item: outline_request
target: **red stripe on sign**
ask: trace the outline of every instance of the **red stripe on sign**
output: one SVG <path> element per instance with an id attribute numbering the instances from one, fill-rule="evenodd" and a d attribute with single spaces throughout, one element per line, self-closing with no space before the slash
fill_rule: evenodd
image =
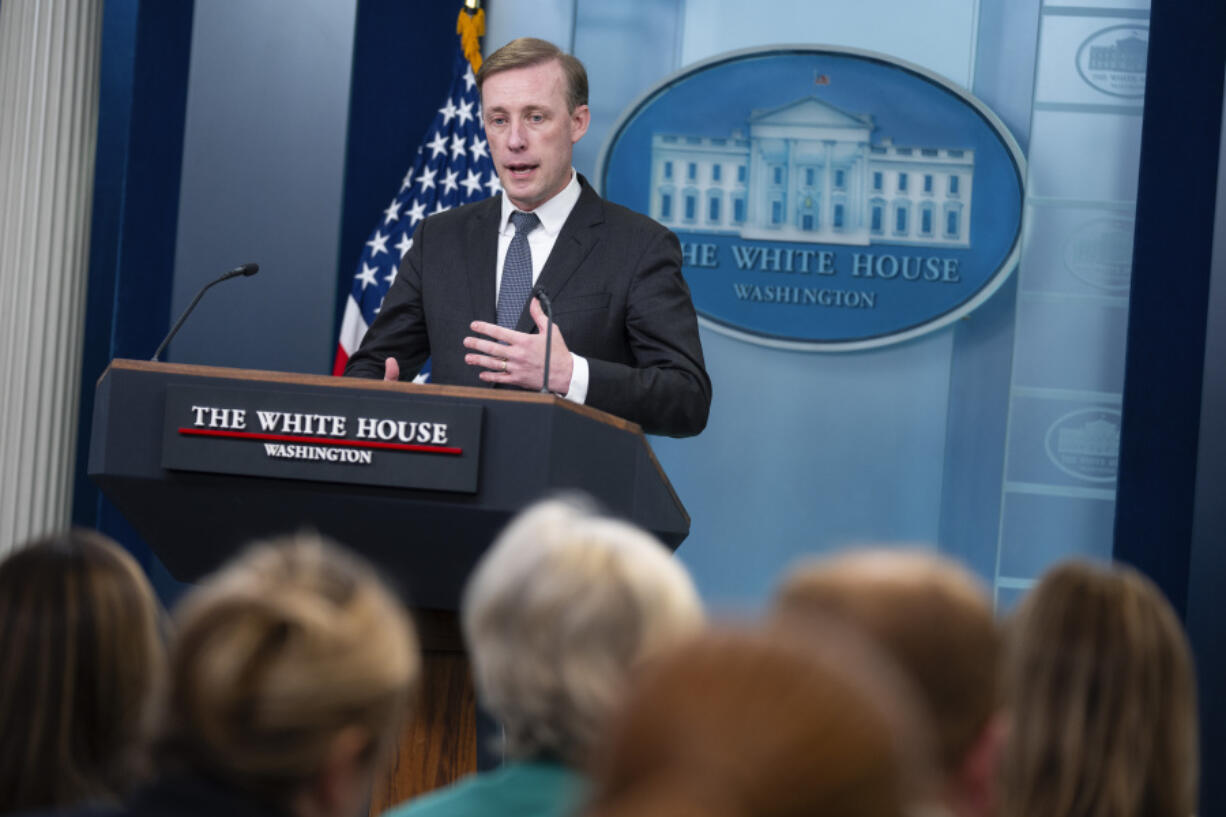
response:
<path id="1" fill-rule="evenodd" d="M 452 447 L 356 440 L 270 434 L 212 429 L 180 428 L 179 433 L 184 435 L 216 437 L 265 441 L 289 442 L 377 449 L 407 451 L 453 455 L 463 454 L 463 448 Z"/>

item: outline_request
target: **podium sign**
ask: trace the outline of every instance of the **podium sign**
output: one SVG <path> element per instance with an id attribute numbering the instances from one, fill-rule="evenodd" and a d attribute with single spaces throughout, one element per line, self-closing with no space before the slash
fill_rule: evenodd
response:
<path id="1" fill-rule="evenodd" d="M 161 462 L 166 469 L 279 478 L 391 486 L 473 493 L 477 491 L 482 405 L 454 402 L 428 402 L 406 395 L 394 400 L 342 392 L 311 394 L 284 390 L 223 387 L 167 386 Z"/>

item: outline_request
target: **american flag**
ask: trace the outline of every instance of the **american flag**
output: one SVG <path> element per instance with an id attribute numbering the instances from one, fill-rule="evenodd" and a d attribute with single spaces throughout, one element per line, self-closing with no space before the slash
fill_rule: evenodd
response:
<path id="1" fill-rule="evenodd" d="M 425 217 L 496 194 L 502 189 L 491 160 L 482 122 L 473 68 L 458 37 L 453 81 L 445 103 L 439 110 L 398 190 L 364 246 L 344 312 L 333 374 L 341 375 L 351 353 L 356 349 L 374 319 L 406 253 L 411 249 L 414 228 Z M 461 11 L 461 29 L 468 11 Z"/>

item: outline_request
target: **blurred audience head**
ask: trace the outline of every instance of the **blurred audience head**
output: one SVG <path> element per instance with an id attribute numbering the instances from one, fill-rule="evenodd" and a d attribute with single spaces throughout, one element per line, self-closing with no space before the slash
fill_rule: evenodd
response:
<path id="1" fill-rule="evenodd" d="M 1004 680 L 1012 724 L 1003 762 L 1003 814 L 1029 817 L 1186 817 L 1195 813 L 1198 764 L 1195 679 L 1189 645 L 1175 613 L 1154 583 L 1131 568 L 1074 562 L 1052 568 L 1026 596 L 1008 624 Z"/>
<path id="2" fill-rule="evenodd" d="M 164 729 L 157 747 L 166 772 L 195 774 L 220 782 L 261 805 L 299 817 L 333 817 L 356 814 L 363 805 L 376 766 L 394 746 L 420 676 L 420 662 L 415 633 L 406 611 L 365 562 L 315 535 L 302 534 L 255 545 L 193 590 L 174 611 L 177 634 L 171 653 L 170 687 Z"/>
<path id="3" fill-rule="evenodd" d="M 549 500 L 529 508 L 509 525 L 478 564 L 464 592 L 462 615 L 479 700 L 503 724 L 506 756 L 513 759 L 553 759 L 574 767 L 581 766 L 619 696 L 631 669 L 646 656 L 701 628 L 703 617 L 697 594 L 686 572 L 663 545 L 647 533 L 627 523 L 597 515 L 575 501 Z"/>
<path id="4" fill-rule="evenodd" d="M 914 682 L 935 723 L 939 766 L 944 775 L 943 800 L 954 813 L 970 817 L 992 814 L 996 810 L 999 757 L 1006 727 L 999 701 L 1000 636 L 988 594 L 979 581 L 962 567 L 929 551 L 870 549 L 855 551 L 800 566 L 789 575 L 776 596 L 776 618 L 804 629 L 812 616 L 831 616 L 861 629 L 889 653 Z"/>
<path id="5" fill-rule="evenodd" d="M 78 529 L 32 542 L 0 561 L 0 760 L 0 813 L 45 810 L 89 802 L 118 801 L 145 775 L 151 720 L 164 675 L 164 655 L 160 632 L 160 608 L 140 567 L 121 547 L 98 533 Z"/>
<path id="6" fill-rule="evenodd" d="M 927 723 L 905 679 L 867 640 L 832 622 L 812 627 L 813 637 L 802 641 L 779 632 L 714 631 L 657 657 L 637 677 L 613 725 L 609 741 L 594 765 L 592 801 L 585 817 L 899 817 L 924 814 L 933 797 Z"/>

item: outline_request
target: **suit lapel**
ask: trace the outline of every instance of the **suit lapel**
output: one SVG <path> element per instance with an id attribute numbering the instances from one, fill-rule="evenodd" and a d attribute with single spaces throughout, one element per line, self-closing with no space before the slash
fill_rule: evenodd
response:
<path id="1" fill-rule="evenodd" d="M 585 178 L 579 176 L 582 187 L 579 198 L 559 233 L 558 237 L 537 281 L 537 285 L 543 287 L 551 299 L 556 299 L 568 281 L 599 242 L 599 232 L 596 228 L 603 220 L 603 204 L 600 198 L 588 185 Z M 529 302 L 516 325 L 517 331 L 528 332 L 537 330 L 528 310 Z"/>
<path id="2" fill-rule="evenodd" d="M 474 319 L 492 323 L 496 321 L 496 304 L 495 281 L 498 239 L 498 220 L 501 209 L 501 197 L 495 196 L 485 200 L 466 225 L 463 252 L 464 264 Z"/>

